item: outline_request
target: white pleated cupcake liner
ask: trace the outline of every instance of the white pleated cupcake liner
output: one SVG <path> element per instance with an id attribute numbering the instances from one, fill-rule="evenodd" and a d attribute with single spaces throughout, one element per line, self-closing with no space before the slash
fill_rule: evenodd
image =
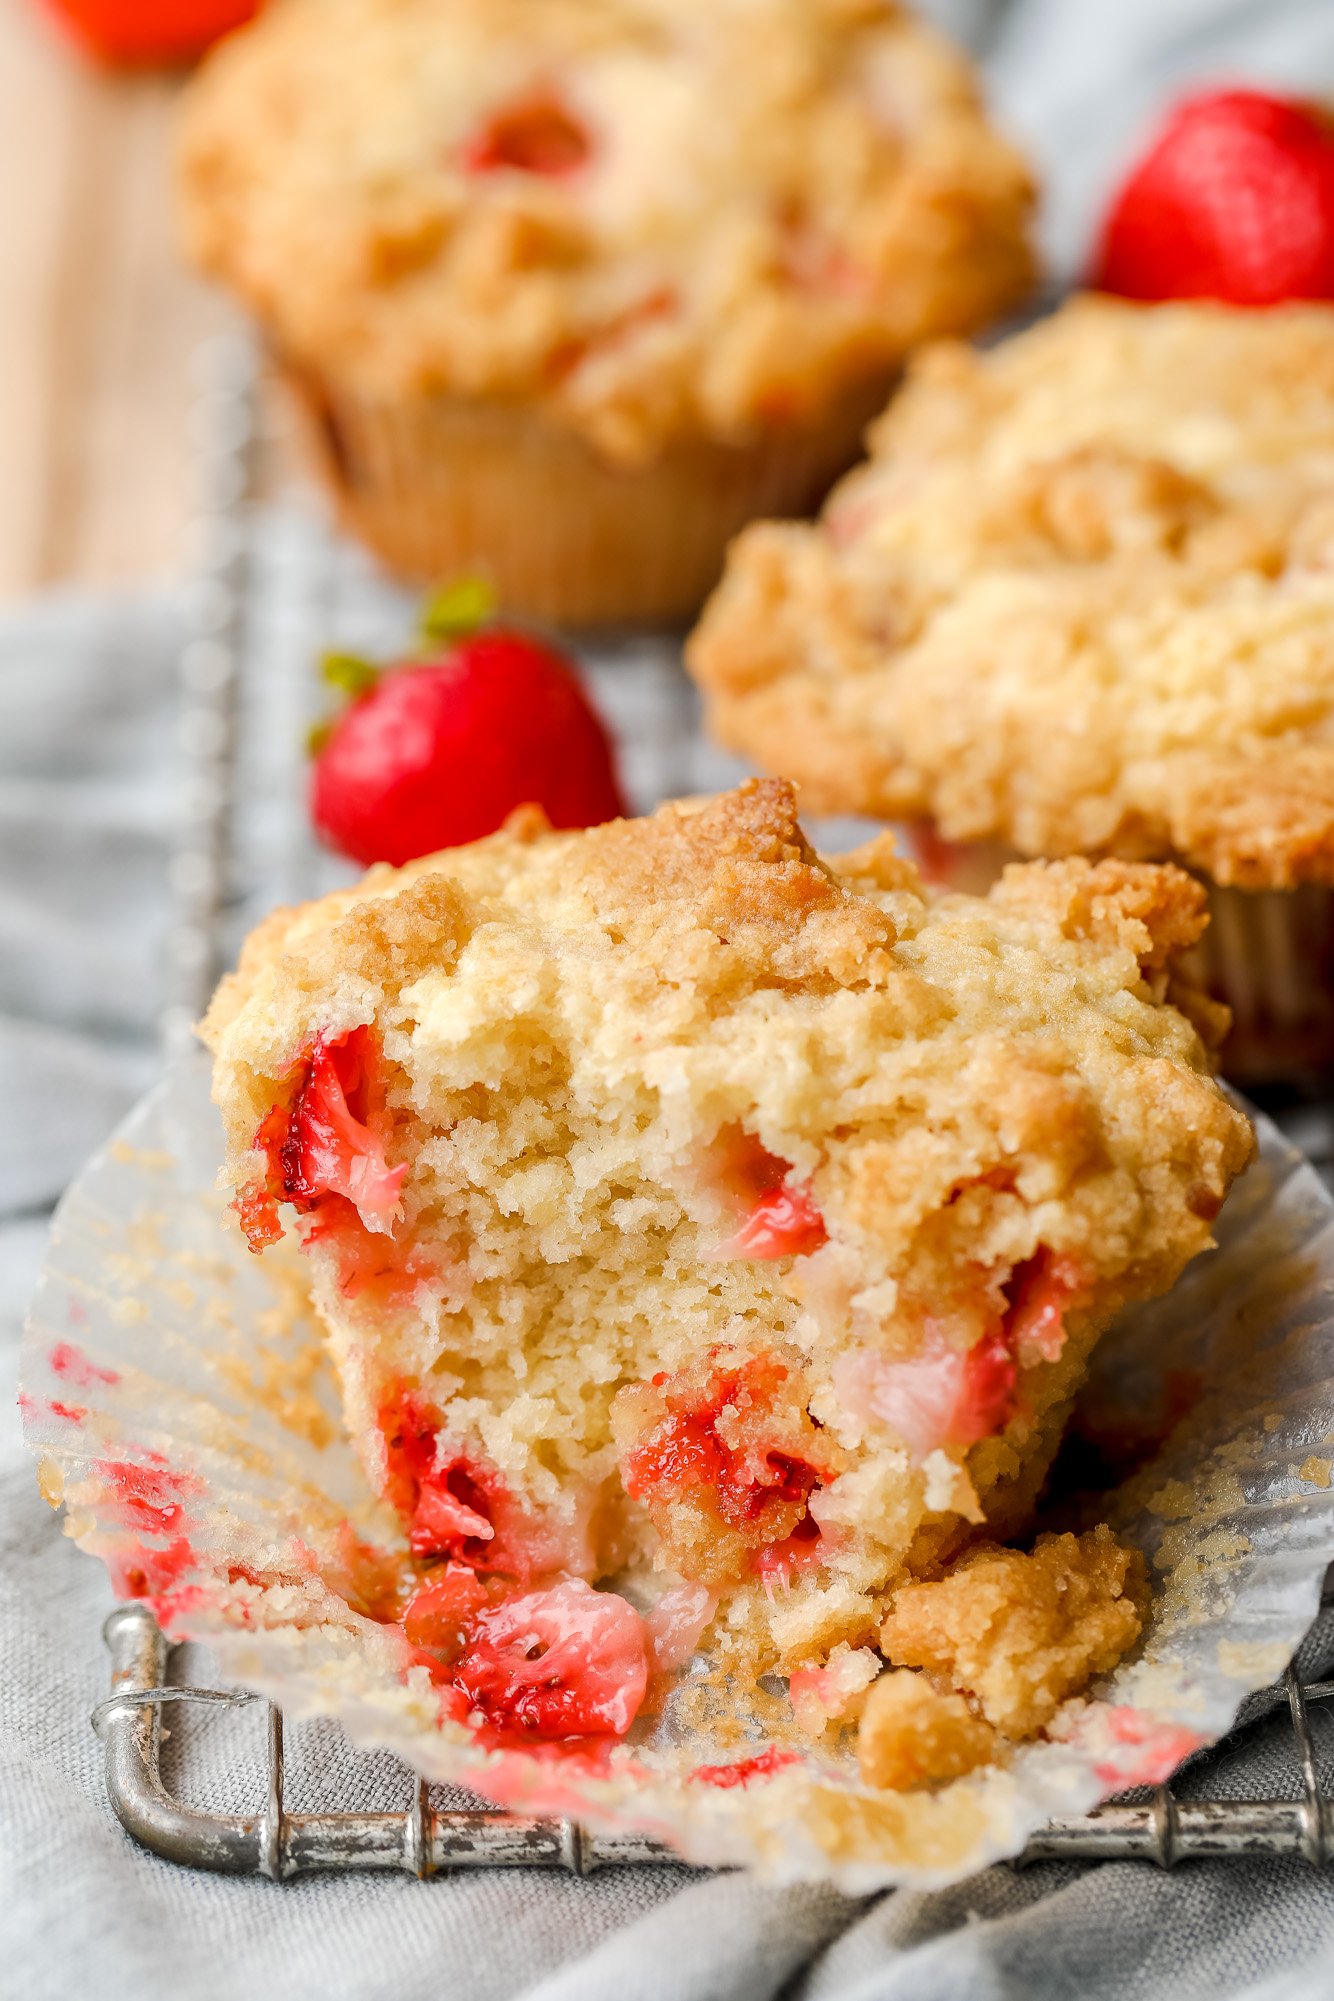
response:
<path id="1" fill-rule="evenodd" d="M 107 1565 L 121 1594 L 145 1597 L 174 1637 L 208 1641 L 226 1675 L 278 1701 L 291 1716 L 333 1715 L 357 1743 L 389 1749 L 423 1774 L 524 1812 L 570 1813 L 591 1826 L 645 1830 L 697 1862 L 745 1864 L 781 1880 L 828 1880 L 855 1894 L 892 1884 L 939 1887 L 1019 1850 L 1038 1826 L 1168 1771 L 1228 1728 L 1244 1700 L 1279 1674 L 1313 1619 L 1334 1545 L 1334 1204 L 1310 1167 L 1261 1119 L 1261 1152 L 1218 1218 L 1218 1250 L 1195 1263 L 1168 1299 L 1130 1315 L 1101 1342 L 1086 1408 L 1095 1431 L 1143 1431 L 1147 1414 L 1175 1411 L 1189 1382 L 1194 1406 L 1138 1470 L 1106 1494 L 1099 1512 L 1147 1554 L 1155 1601 L 1141 1646 L 1077 1712 L 1069 1740 L 1021 1746 L 1006 1769 L 990 1768 L 929 1793 L 887 1794 L 861 1784 L 852 1751 L 815 1747 L 779 1728 L 792 1762 L 725 1790 L 691 1779 L 695 1768 L 766 1747 L 741 1693 L 719 1686 L 708 1723 L 698 1696 L 711 1664 L 698 1658 L 659 1716 L 641 1719 L 603 1767 L 521 1751 L 482 1751 L 463 1726 L 439 1723 L 439 1694 L 408 1661 L 401 1633 L 349 1605 L 348 1536 L 387 1545 L 398 1532 L 370 1494 L 339 1424 L 336 1388 L 305 1304 L 299 1255 L 283 1246 L 255 1259 L 232 1226 L 216 1183 L 221 1137 L 202 1056 L 177 1066 L 77 1180 L 62 1203 L 25 1343 L 24 1423 L 48 1498 L 65 1506 L 67 1533 Z"/>

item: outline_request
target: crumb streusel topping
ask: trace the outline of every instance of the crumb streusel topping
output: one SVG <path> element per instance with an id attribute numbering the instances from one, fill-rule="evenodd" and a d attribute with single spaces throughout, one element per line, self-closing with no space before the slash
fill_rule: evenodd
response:
<path id="1" fill-rule="evenodd" d="M 283 0 L 206 62 L 186 112 L 181 151 L 187 237 L 195 258 L 246 298 L 287 353 L 376 399 L 434 394 L 533 401 L 620 463 L 647 460 L 665 441 L 702 436 L 743 443 L 785 421 L 817 419 L 842 390 L 883 373 L 916 340 L 976 328 L 1023 294 L 1032 274 L 1027 232 L 1033 190 L 1024 164 L 987 124 L 966 57 L 886 0 L 350 0 Z"/>
<path id="2" fill-rule="evenodd" d="M 1023 1532 L 1093 1344 L 1121 1306 L 1163 1291 L 1197 1252 L 1252 1143 L 1246 1122 L 1214 1085 L 1201 1037 L 1173 1001 L 1173 959 L 1199 932 L 1203 891 L 1171 867 L 1080 860 L 1012 868 L 986 899 L 930 896 L 889 838 L 829 860 L 805 844 L 787 785 L 753 782 L 736 793 L 582 833 L 551 834 L 531 815 L 495 838 L 391 871 L 261 926 L 206 1019 L 239 1215 L 255 1248 L 299 1228 L 360 1453 L 426 1571 L 404 1626 L 472 1701 L 499 1701 L 481 1669 L 516 1619 L 563 1634 L 593 1620 L 608 1658 L 645 1660 L 624 1600 L 587 1588 L 638 1566 L 655 1580 L 654 1659 L 685 1659 L 703 1628 L 730 1675 L 793 1674 L 793 1713 L 843 1729 L 887 1660 L 941 1682 L 906 1704 L 944 1761 L 1042 1726 L 1042 1690 L 1071 1694 L 1139 1632 L 1124 1552 L 1095 1548 L 954 1559 L 971 1538 Z M 867 1769 L 904 1770 L 902 1697 L 875 1696 L 880 1744 Z M 967 1606 L 985 1598 L 1003 1645 L 989 1653 Z M 963 1715 L 958 1704 L 987 1654 L 986 1702 Z M 1046 1650 L 1026 1704 L 1012 1692 L 1032 1649 Z"/>
<path id="3" fill-rule="evenodd" d="M 927 350 L 872 435 L 870 458 L 837 488 L 816 527 L 758 525 L 744 533 L 690 647 L 717 735 L 767 767 L 798 777 L 811 808 L 931 817 L 951 840 L 1000 839 L 1023 853 L 1175 857 L 1225 883 L 1253 889 L 1334 882 L 1334 309 L 1305 305 L 1250 311 L 1211 305 L 1136 306 L 1087 296 L 985 355 L 948 343 Z"/>

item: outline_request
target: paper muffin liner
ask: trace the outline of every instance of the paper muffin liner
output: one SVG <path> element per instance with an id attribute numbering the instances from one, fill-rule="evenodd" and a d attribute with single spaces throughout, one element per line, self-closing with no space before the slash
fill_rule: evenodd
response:
<path id="1" fill-rule="evenodd" d="M 1232 1025 L 1221 1054 L 1227 1076 L 1243 1087 L 1318 1081 L 1334 1074 L 1334 891 L 1312 883 L 1289 890 L 1253 891 L 1221 886 L 1202 877 L 1208 896 L 1209 924 L 1199 944 L 1180 959 L 1185 974 L 1232 1011 Z M 954 843 L 941 837 L 930 821 L 915 821 L 903 827 L 908 847 L 928 881 L 969 894 L 984 894 L 1008 863 L 1027 859 L 999 842 Z"/>
<path id="2" fill-rule="evenodd" d="M 1222 1056 L 1228 1075 L 1249 1085 L 1322 1078 L 1334 1073 L 1334 891 L 1314 883 L 1287 890 L 1255 892 L 1208 883 L 1210 924 L 1199 944 L 1182 963 L 1204 988 L 1232 1009 L 1232 1025 Z"/>
<path id="3" fill-rule="evenodd" d="M 507 611 L 570 626 L 677 624 L 691 618 L 719 577 L 729 539 L 751 518 L 813 513 L 834 479 L 858 457 L 863 430 L 887 397 L 892 378 L 888 373 L 844 396 L 816 424 L 778 427 L 756 445 L 732 446 L 702 441 L 670 446 L 642 469 L 619 470 L 531 406 L 443 397 L 399 404 L 369 400 L 312 370 L 282 365 L 305 416 L 316 457 L 346 525 L 399 576 L 426 585 L 464 572 L 488 576 Z"/>
<path id="4" fill-rule="evenodd" d="M 215 1185 L 222 1140 L 201 1057 L 159 1085 L 74 1184 L 60 1209 L 24 1352 L 24 1423 L 48 1498 L 66 1507 L 66 1532 L 105 1563 L 120 1594 L 145 1599 L 174 1637 L 208 1641 L 227 1676 L 267 1694 L 294 1716 L 334 1715 L 357 1743 L 390 1749 L 432 1781 L 459 1783 L 504 1806 L 657 1835 L 697 1862 L 748 1864 L 779 1880 L 829 1880 L 856 1894 L 894 1883 L 939 1887 L 1018 1850 L 1050 1816 L 1080 1812 L 1132 1784 L 1163 1780 L 1182 1757 L 1225 1731 L 1245 1697 L 1277 1676 L 1312 1620 L 1334 1544 L 1334 1205 L 1311 1168 L 1261 1119 L 1259 1155 L 1218 1218 L 1218 1251 L 1196 1262 L 1169 1298 L 1130 1316 L 1100 1344 L 1084 1422 L 1101 1440 L 1138 1440 L 1140 1468 L 1098 1498 L 1097 1514 L 1145 1552 L 1154 1584 L 1153 1609 L 1138 1653 L 1065 1715 L 1065 1739 L 1021 1746 L 1010 1761 L 927 1793 L 891 1794 L 863 1785 L 849 1744 L 812 1747 L 787 1720 L 780 1684 L 763 1726 L 699 1655 L 668 1699 L 605 1759 L 478 1748 L 463 1724 L 443 1722 L 425 1669 L 412 1666 L 401 1631 L 354 1609 L 350 1554 L 402 1541 L 366 1485 L 340 1428 L 333 1378 L 306 1307 L 299 1254 L 279 1246 L 259 1260 L 249 1255 Z M 761 1753 L 748 1783 L 718 1786 L 700 1768 Z"/>

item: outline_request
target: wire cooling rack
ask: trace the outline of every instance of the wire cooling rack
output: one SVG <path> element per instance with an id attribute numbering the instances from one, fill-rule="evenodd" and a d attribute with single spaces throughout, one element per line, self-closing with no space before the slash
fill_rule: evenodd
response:
<path id="1" fill-rule="evenodd" d="M 180 663 L 182 795 L 180 833 L 171 868 L 172 910 L 162 1039 L 170 1052 L 190 1046 L 193 1024 L 243 933 L 276 903 L 300 900 L 349 878 L 311 839 L 305 808 L 304 741 L 322 701 L 311 665 L 324 648 L 390 652 L 411 628 L 411 599 L 379 578 L 368 561 L 338 542 L 311 499 L 266 510 L 261 497 L 273 448 L 253 345 L 237 334 L 201 350 L 194 415 L 195 569 Z M 103 1633 L 112 1658 L 111 1695 L 94 1710 L 112 1805 L 131 1836 L 155 1853 L 185 1866 L 281 1881 L 323 1870 L 383 1869 L 425 1877 L 478 1866 L 562 1869 L 580 1875 L 606 1865 L 680 1862 L 669 1849 L 640 1835 L 594 1835 L 568 1820 L 523 1819 L 478 1807 L 433 1804 L 429 1787 L 404 1769 L 401 1811 L 287 1811 L 285 1723 L 278 1709 L 242 1692 L 169 1681 L 173 1650 L 145 1605 L 129 1603 L 111 1613 Z M 1188 1859 L 1296 1854 L 1316 1866 L 1334 1858 L 1334 1796 L 1321 1789 L 1311 1708 L 1334 1699 L 1334 1681 L 1303 1681 L 1291 1666 L 1281 1681 L 1246 1705 L 1244 1729 L 1287 1711 L 1292 1733 L 1292 1798 L 1210 1798 L 1226 1742 L 1192 1770 L 1189 1799 L 1165 1786 L 1130 1794 L 1087 1815 L 1056 1819 L 1033 1836 L 1020 1861 L 1142 1859 L 1166 1868 Z M 583 650 L 583 664 L 621 745 L 627 791 L 641 809 L 668 795 L 724 787 L 740 769 L 703 742 L 674 639 L 639 635 Z M 163 1712 L 260 1704 L 267 1723 L 260 1806 L 244 1813 L 184 1805 L 169 1788 L 162 1768 Z M 1334 1106 L 1297 1103 L 1267 1107 L 1334 1186 Z M 821 823 L 816 835 L 834 845 L 858 838 L 859 823 Z M 1334 1570 L 1322 1606 L 1334 1611 Z"/>

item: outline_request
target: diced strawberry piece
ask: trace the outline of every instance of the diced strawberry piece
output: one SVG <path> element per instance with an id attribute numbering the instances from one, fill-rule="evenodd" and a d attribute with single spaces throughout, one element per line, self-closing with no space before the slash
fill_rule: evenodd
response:
<path id="1" fill-rule="evenodd" d="M 369 1230 L 351 1204 L 340 1196 L 323 1197 L 304 1229 L 303 1250 L 321 1244 L 334 1260 L 340 1294 L 349 1301 L 373 1301 L 382 1308 L 410 1306 L 417 1287 L 438 1282 L 441 1275 L 434 1263 L 420 1250 L 401 1248 L 391 1236 Z"/>
<path id="2" fill-rule="evenodd" d="M 729 1763 L 695 1768 L 689 1775 L 691 1780 L 718 1789 L 729 1789 L 750 1784 L 753 1780 L 769 1777 L 800 1762 L 799 1754 L 794 1750 L 774 1745 L 762 1753 Z"/>
<path id="3" fill-rule="evenodd" d="M 645 1624 L 653 1671 L 663 1673 L 679 1668 L 691 1659 L 702 1633 L 713 1616 L 717 1603 L 717 1594 L 698 1584 L 683 1583 L 668 1588 L 646 1616 Z"/>
<path id="4" fill-rule="evenodd" d="M 400 1191 L 407 1165 L 390 1168 L 385 1157 L 384 1139 L 365 1122 L 366 1103 L 372 1089 L 374 1043 L 370 1031 L 362 1026 L 334 1042 L 318 1039 L 310 1056 L 305 1081 L 298 1092 L 280 1154 L 282 1184 L 286 1198 L 298 1204 L 313 1204 L 326 1194 L 339 1195 L 351 1202 L 369 1229 L 388 1232 L 398 1211 Z"/>
<path id="5" fill-rule="evenodd" d="M 940 1326 L 927 1322 L 921 1353 L 898 1360 L 866 1352 L 841 1357 L 834 1369 L 838 1394 L 851 1414 L 880 1423 L 897 1436 L 919 1463 L 938 1448 L 964 1449 L 1003 1430 L 1015 1413 L 1019 1366 L 1058 1359 L 1065 1342 L 1064 1314 L 1086 1291 L 1085 1276 L 1074 1260 L 1043 1247 L 1013 1271 L 1003 1289 L 1007 1304 L 999 1321 L 967 1350 L 954 1347 Z"/>
<path id="6" fill-rule="evenodd" d="M 867 1352 L 844 1356 L 834 1365 L 837 1393 L 851 1414 L 878 1422 L 897 1437 L 919 1463 L 937 1449 L 967 1447 L 1001 1430 L 1013 1414 L 1017 1366 L 1001 1330 L 986 1335 L 967 1351 L 953 1348 L 938 1330 L 931 1327 L 923 1353 L 897 1361 Z"/>
<path id="7" fill-rule="evenodd" d="M 742 1226 L 713 1254 L 721 1259 L 772 1260 L 785 1257 L 808 1255 L 827 1241 L 826 1225 L 807 1188 L 785 1183 L 761 1195 Z"/>
<path id="8" fill-rule="evenodd" d="M 760 1428 L 788 1371 L 781 1363 L 758 1356 L 716 1373 L 701 1390 L 684 1375 L 677 1384 L 669 1377 L 663 1382 L 667 1413 L 642 1442 L 623 1455 L 621 1466 L 623 1482 L 630 1497 L 647 1501 L 674 1499 L 702 1487 L 712 1490 L 724 1521 L 742 1531 L 761 1522 L 776 1506 L 789 1513 L 793 1506 L 804 1509 L 808 1496 L 823 1477 L 817 1466 L 767 1440 L 751 1442 L 752 1430 Z"/>
<path id="9" fill-rule="evenodd" d="M 488 1592 L 473 1570 L 463 1565 L 446 1563 L 411 1598 L 403 1611 L 402 1624 L 407 1638 L 414 1646 L 453 1652 L 461 1645 L 471 1623 L 488 1602 Z"/>
<path id="10" fill-rule="evenodd" d="M 593 152 L 590 134 L 569 108 L 551 93 L 537 92 L 496 110 L 481 131 L 465 145 L 462 157 L 467 171 L 478 174 L 504 170 L 555 178 L 568 176 L 583 166 Z"/>
<path id="11" fill-rule="evenodd" d="M 782 1540 L 766 1545 L 758 1552 L 755 1563 L 756 1571 L 770 1596 L 775 1582 L 784 1589 L 789 1586 L 792 1574 L 817 1567 L 825 1558 L 822 1533 L 818 1523 L 807 1513 L 798 1522 L 791 1534 Z"/>
<path id="12" fill-rule="evenodd" d="M 1004 1332 L 986 1335 L 964 1354 L 957 1399 L 952 1416 L 949 1444 L 969 1446 L 1002 1430 L 1014 1413 L 1017 1365 Z"/>
<path id="13" fill-rule="evenodd" d="M 417 1509 L 423 1481 L 434 1471 L 441 1420 L 439 1411 L 416 1391 L 402 1387 L 381 1401 L 375 1422 L 384 1442 L 386 1461 L 385 1496 L 403 1519 L 410 1521 Z"/>
<path id="14" fill-rule="evenodd" d="M 1010 1303 L 1004 1322 L 1008 1345 L 1023 1362 L 1036 1358 L 1053 1363 L 1059 1358 L 1065 1343 L 1064 1313 L 1086 1290 L 1083 1272 L 1072 1258 L 1050 1252 L 1044 1247 L 1032 1258 L 1017 1266 L 1004 1290 Z"/>
<path id="15" fill-rule="evenodd" d="M 470 1568 L 521 1579 L 580 1564 L 583 1554 L 571 1534 L 562 1539 L 544 1520 L 528 1514 L 494 1469 L 477 1458 L 457 1452 L 442 1454 L 439 1438 L 441 1415 L 419 1392 L 404 1388 L 382 1401 L 377 1417 L 386 1452 L 385 1495 L 404 1521 L 412 1554 L 423 1558 L 444 1557 Z"/>
<path id="16" fill-rule="evenodd" d="M 234 1206 L 252 1250 L 261 1251 L 281 1234 L 276 1205 L 285 1200 L 307 1215 L 337 1201 L 347 1203 L 365 1230 L 388 1235 L 397 1216 L 406 1165 L 390 1168 L 385 1155 L 386 1124 L 376 1042 L 370 1028 L 362 1025 L 335 1039 L 320 1037 L 296 1059 L 300 1078 L 290 1106 L 274 1105 L 258 1127 L 252 1145 L 268 1164 L 264 1179 L 241 1189 Z M 325 1215 L 324 1234 L 333 1226 L 335 1215 Z"/>
<path id="17" fill-rule="evenodd" d="M 451 1556 L 462 1564 L 478 1568 L 494 1568 L 496 1532 L 491 1516 L 492 1502 L 481 1482 L 480 1471 L 461 1456 L 425 1476 L 409 1530 L 409 1546 L 417 1556 Z"/>
<path id="18" fill-rule="evenodd" d="M 480 1611 L 474 1620 L 452 1679 L 482 1719 L 482 1736 L 492 1743 L 584 1737 L 624 1737 L 643 1702 L 648 1680 L 648 1654 L 643 1620 L 623 1598 L 568 1578 L 554 1586 Z"/>

